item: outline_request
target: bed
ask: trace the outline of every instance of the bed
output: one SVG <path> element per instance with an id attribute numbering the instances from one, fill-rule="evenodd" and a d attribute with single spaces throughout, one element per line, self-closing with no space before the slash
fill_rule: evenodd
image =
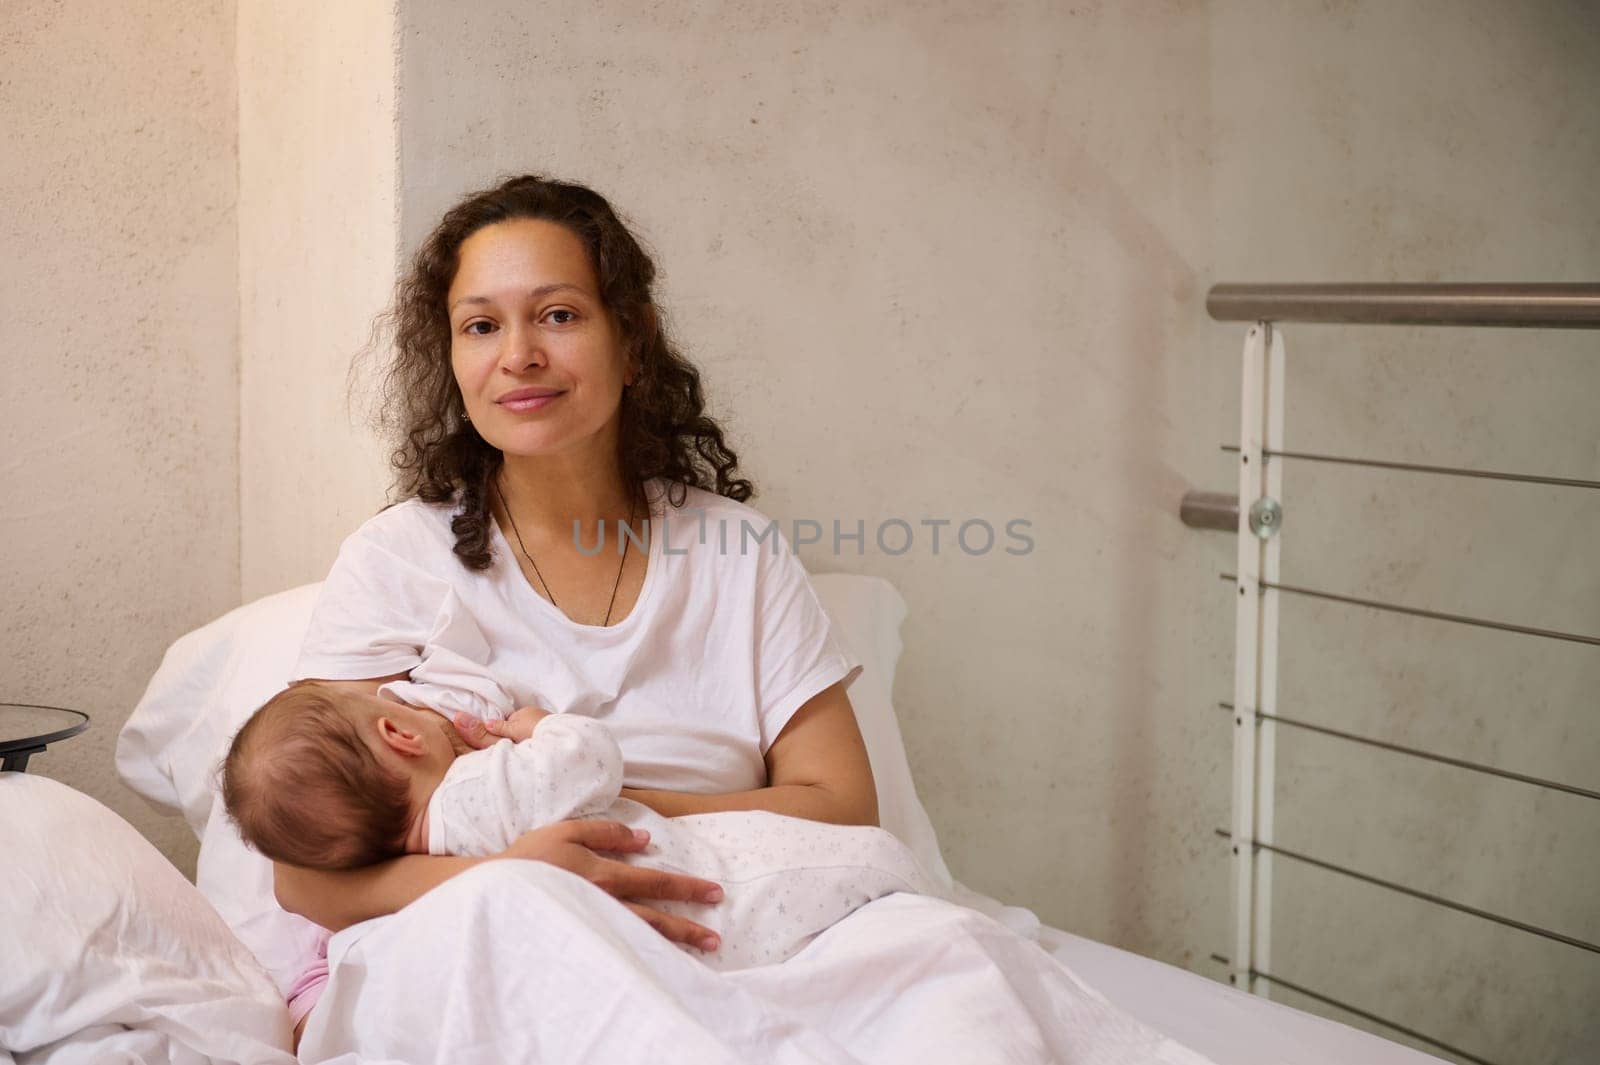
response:
<path id="1" fill-rule="evenodd" d="M 1409 1065 L 1438 1059 L 1041 923 L 1031 912 L 972 892 L 951 878 L 911 779 L 890 699 L 906 605 L 891 584 L 878 578 L 822 573 L 813 582 L 839 633 L 866 666 L 851 691 L 878 784 L 881 823 L 904 840 L 961 906 L 896 894 L 867 905 L 780 966 L 719 975 L 693 961 L 588 883 L 540 863 L 494 862 L 455 879 L 398 914 L 340 932 L 329 949 L 334 978 L 307 1028 L 301 1060 L 329 1062 L 555 1060 L 620 1061 L 1131 1061 Z M 247 604 L 174 642 L 119 738 L 116 761 L 122 780 L 154 804 L 183 815 L 202 843 L 193 886 L 112 811 L 54 781 L 14 774 L 1 777 L 0 904 L 10 931 L 0 942 L 0 1065 L 72 1065 L 77 1062 L 289 1062 L 289 1026 L 281 995 L 316 945 L 316 929 L 275 906 L 267 862 L 245 848 L 220 811 L 213 771 L 231 733 L 288 675 L 319 586 L 307 585 Z M 524 974 L 518 958 L 554 947 L 564 962 L 560 980 Z M 524 885 L 542 900 L 537 911 L 526 907 Z"/>

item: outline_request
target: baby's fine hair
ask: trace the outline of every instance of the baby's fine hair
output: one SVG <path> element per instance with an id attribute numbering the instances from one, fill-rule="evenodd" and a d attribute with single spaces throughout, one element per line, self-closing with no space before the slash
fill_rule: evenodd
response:
<path id="1" fill-rule="evenodd" d="M 315 681 L 297 681 L 264 703 L 235 735 L 221 768 L 221 789 L 227 812 L 248 844 L 272 860 L 309 868 L 333 870 L 365 866 L 403 853 L 409 810 L 409 781 L 379 761 L 362 733 L 366 724 L 359 705 L 349 693 Z"/>

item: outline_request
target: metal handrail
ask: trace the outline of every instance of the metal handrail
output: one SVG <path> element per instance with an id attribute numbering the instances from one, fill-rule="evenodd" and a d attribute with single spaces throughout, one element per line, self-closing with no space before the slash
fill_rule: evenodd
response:
<path id="1" fill-rule="evenodd" d="M 1600 283 L 1492 284 L 1215 284 L 1208 292 L 1206 304 L 1210 317 L 1218 321 L 1241 321 L 1546 328 L 1600 328 Z"/>
<path id="2" fill-rule="evenodd" d="M 1180 520 L 1189 527 L 1214 529 L 1220 531 L 1233 532 L 1237 530 L 1239 514 L 1239 499 L 1237 494 L 1190 491 L 1184 495 L 1180 504 Z"/>

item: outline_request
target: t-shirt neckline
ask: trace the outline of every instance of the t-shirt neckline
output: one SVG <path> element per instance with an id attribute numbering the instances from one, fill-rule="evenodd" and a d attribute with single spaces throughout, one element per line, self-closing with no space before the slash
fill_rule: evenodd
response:
<path id="1" fill-rule="evenodd" d="M 661 553 L 658 546 L 662 539 L 653 507 L 646 519 L 649 523 L 649 542 L 647 546 L 647 569 L 645 578 L 633 607 L 625 618 L 615 624 L 605 625 L 581 623 L 575 621 L 533 588 L 517 561 L 515 552 L 492 513 L 488 517 L 499 558 L 495 564 L 511 567 L 518 598 L 532 599 L 535 609 L 543 610 L 556 621 L 576 630 L 600 633 L 627 631 L 651 603 L 651 596 L 661 568 Z M 647 488 L 646 499 L 651 499 Z"/>

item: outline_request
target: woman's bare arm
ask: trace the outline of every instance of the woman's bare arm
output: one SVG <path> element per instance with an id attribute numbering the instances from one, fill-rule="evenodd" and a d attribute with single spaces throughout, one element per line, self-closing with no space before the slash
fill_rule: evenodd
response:
<path id="1" fill-rule="evenodd" d="M 333 871 L 315 870 L 274 862 L 274 885 L 277 901 L 283 909 L 303 916 L 328 930 L 337 931 L 367 919 L 395 912 L 445 881 L 488 858 L 406 855 L 379 864 L 351 870 Z"/>
<path id="2" fill-rule="evenodd" d="M 622 789 L 623 797 L 639 801 L 665 816 L 736 810 L 764 810 L 812 820 L 849 825 L 878 825 L 876 790 L 866 749 L 842 681 L 813 696 L 794 714 L 766 754 L 769 785 L 765 788 L 724 794 L 700 794 L 644 789 Z"/>

